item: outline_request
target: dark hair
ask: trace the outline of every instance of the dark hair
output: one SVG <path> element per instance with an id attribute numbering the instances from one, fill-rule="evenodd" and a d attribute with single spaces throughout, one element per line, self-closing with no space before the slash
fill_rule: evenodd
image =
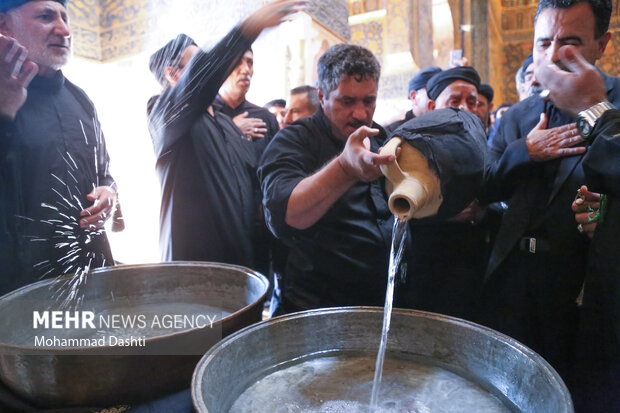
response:
<path id="1" fill-rule="evenodd" d="M 181 33 L 178 36 L 171 40 L 164 46 L 151 55 L 149 62 L 149 68 L 160 84 L 164 87 L 166 87 L 168 82 L 165 77 L 165 68 L 169 66 L 177 66 L 184 51 L 191 45 L 196 45 L 193 39 L 185 34 Z"/>
<path id="2" fill-rule="evenodd" d="M 488 84 L 480 84 L 479 88 L 478 86 L 478 91 L 479 95 L 483 95 L 487 100 L 489 103 L 493 101 L 494 95 L 494 89 Z"/>
<path id="3" fill-rule="evenodd" d="M 536 22 L 539 16 L 542 11 L 549 8 L 556 9 L 566 9 L 574 6 L 580 3 L 585 3 L 589 4 L 593 13 L 595 20 L 595 25 L 594 32 L 595 38 L 599 38 L 605 34 L 608 30 L 612 11 L 612 4 L 611 0 L 539 0 L 535 21 Z"/>
<path id="4" fill-rule="evenodd" d="M 526 75 L 528 67 L 533 64 L 533 55 L 531 52 L 525 59 L 523 63 L 521 68 L 520 77 L 521 83 L 525 82 Z"/>
<path id="5" fill-rule="evenodd" d="M 308 103 L 311 109 L 314 111 L 318 110 L 320 104 L 318 96 L 318 92 L 316 88 L 308 85 L 303 85 L 292 89 L 290 92 L 290 95 L 307 94 L 308 99 Z"/>
<path id="6" fill-rule="evenodd" d="M 318 71 L 318 86 L 327 98 L 329 93 L 337 88 L 343 76 L 355 76 L 358 81 L 362 80 L 366 77 L 379 81 L 381 69 L 378 61 L 371 51 L 361 46 L 346 44 L 338 44 L 329 48 L 320 58 L 317 65 Z"/>
<path id="7" fill-rule="evenodd" d="M 283 99 L 276 99 L 266 103 L 264 106 L 265 109 L 268 109 L 272 107 L 285 107 L 286 105 L 286 101 Z"/>

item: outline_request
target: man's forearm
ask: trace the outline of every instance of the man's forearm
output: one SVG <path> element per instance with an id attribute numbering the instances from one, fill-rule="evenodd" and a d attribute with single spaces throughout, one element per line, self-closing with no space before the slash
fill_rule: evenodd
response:
<path id="1" fill-rule="evenodd" d="M 356 179 L 348 175 L 342 167 L 337 157 L 316 173 L 302 180 L 294 189 L 289 199 L 285 218 L 287 225 L 300 230 L 308 228 L 316 223 L 334 204 L 337 200 L 355 184 Z"/>

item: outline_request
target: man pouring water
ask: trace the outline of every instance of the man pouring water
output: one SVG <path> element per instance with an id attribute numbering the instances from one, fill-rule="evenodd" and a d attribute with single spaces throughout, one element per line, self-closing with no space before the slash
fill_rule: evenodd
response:
<path id="1" fill-rule="evenodd" d="M 0 284 L 0 295 L 44 277 L 84 271 L 90 268 L 114 264 L 103 226 L 111 214 L 117 199 L 115 182 L 109 173 L 109 158 L 93 104 L 84 92 L 65 78 L 61 70 L 71 56 L 72 38 L 66 0 L 0 0 L 0 133 Z"/>

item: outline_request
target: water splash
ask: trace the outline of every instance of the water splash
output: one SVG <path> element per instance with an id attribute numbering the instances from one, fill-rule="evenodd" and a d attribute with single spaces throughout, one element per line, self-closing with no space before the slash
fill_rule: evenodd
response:
<path id="1" fill-rule="evenodd" d="M 377 355 L 375 369 L 370 405 L 370 412 L 374 413 L 378 411 L 378 402 L 381 383 L 389 330 L 390 326 L 394 292 L 397 275 L 399 271 L 407 235 L 407 220 L 395 216 L 393 231 L 388 274 L 388 284 L 387 284 L 383 323 L 380 345 Z"/>
<path id="2" fill-rule="evenodd" d="M 23 216 L 16 216 L 20 219 L 52 226 L 48 236 L 26 236 L 30 242 L 39 242 L 51 243 L 60 258 L 44 260 L 33 266 L 40 275 L 40 279 L 55 275 L 58 279 L 71 275 L 60 282 L 50 284 L 52 299 L 58 302 L 62 309 L 72 307 L 77 310 L 83 299 L 83 287 L 87 280 L 87 275 L 95 263 L 97 267 L 105 265 L 104 253 L 89 251 L 88 245 L 105 232 L 103 228 L 98 229 L 93 226 L 89 228 L 80 228 L 80 212 L 85 209 L 81 200 L 85 200 L 87 194 L 81 191 L 77 176 L 83 175 L 71 153 L 57 151 L 66 166 L 66 180 L 50 172 L 54 184 L 50 189 L 50 194 L 54 199 L 48 199 L 39 206 L 46 211 L 47 219 L 35 219 Z M 100 185 L 99 172 L 108 173 L 109 163 L 98 149 L 99 145 L 103 145 L 103 137 L 98 120 L 94 116 L 93 124 L 96 143 L 91 154 L 94 160 L 95 181 L 82 186 L 91 190 Z M 80 121 L 81 130 L 84 136 L 84 142 L 88 145 L 89 141 L 84 124 Z"/>

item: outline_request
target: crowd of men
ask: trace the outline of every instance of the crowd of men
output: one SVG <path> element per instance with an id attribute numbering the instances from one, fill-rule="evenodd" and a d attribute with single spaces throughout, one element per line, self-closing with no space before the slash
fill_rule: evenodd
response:
<path id="1" fill-rule="evenodd" d="M 397 157 L 377 153 L 390 136 L 406 137 L 420 128 L 445 128 L 445 132 L 483 138 L 484 172 L 470 200 L 446 219 L 410 221 L 404 280 L 397 290 L 396 305 L 471 319 L 515 338 L 541 354 L 567 381 L 579 412 L 620 412 L 620 298 L 619 231 L 620 149 L 620 79 L 603 73 L 593 65 L 606 53 L 612 4 L 609 0 L 540 0 L 536 16 L 532 53 L 516 74 L 520 102 L 493 111 L 493 91 L 471 66 L 423 68 L 409 83 L 410 112 L 384 129 L 373 120 L 381 74 L 378 58 L 361 46 L 337 44 L 319 58 L 317 85 L 294 87 L 286 99 L 277 99 L 262 107 L 246 100 L 253 74 L 253 42 L 263 29 L 275 26 L 304 5 L 302 1 L 276 0 L 258 9 L 207 51 L 182 33 L 151 56 L 149 68 L 163 89 L 147 103 L 148 124 L 157 161 L 156 168 L 161 185 L 160 240 L 162 260 L 215 261 L 248 266 L 269 275 L 274 285 L 281 284 L 280 313 L 330 306 L 384 304 L 393 219 L 380 166 L 392 163 Z M 0 0 L 0 293 L 6 293 L 43 277 L 114 263 L 103 228 L 117 201 L 116 186 L 108 171 L 109 159 L 94 106 L 84 92 L 64 77 L 61 70 L 69 58 L 72 40 L 65 0 Z M 78 244 L 81 248 L 66 250 L 64 237 Z"/>

